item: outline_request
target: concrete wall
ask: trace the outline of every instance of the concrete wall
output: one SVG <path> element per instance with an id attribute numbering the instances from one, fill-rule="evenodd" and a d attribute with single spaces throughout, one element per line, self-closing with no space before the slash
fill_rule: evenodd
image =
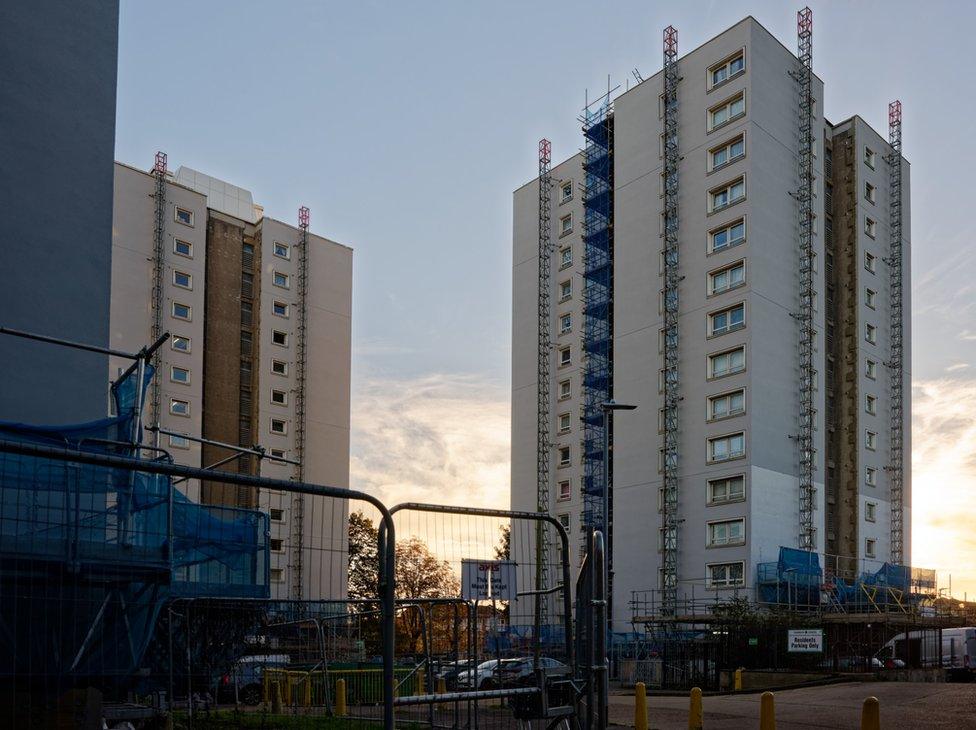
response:
<path id="1" fill-rule="evenodd" d="M 0 59 L 0 197 L 4 202 L 4 241 L 0 248 L 0 267 L 9 274 L 0 292 L 0 323 L 7 326 L 104 346 L 109 342 L 109 301 L 118 24 L 118 0 L 65 2 L 38 0 L 0 4 L 0 25 L 3 29 Z M 104 416 L 107 406 L 106 357 L 0 336 L 0 365 L 5 385 L 0 391 L 0 419 L 45 423 L 72 422 Z"/>

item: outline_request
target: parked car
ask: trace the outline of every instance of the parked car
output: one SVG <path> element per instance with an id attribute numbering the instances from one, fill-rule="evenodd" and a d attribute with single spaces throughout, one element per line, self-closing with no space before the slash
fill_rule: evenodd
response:
<path id="1" fill-rule="evenodd" d="M 239 703 L 244 705 L 253 706 L 260 704 L 262 700 L 262 693 L 263 673 L 266 668 L 284 668 L 288 666 L 290 660 L 288 655 L 253 655 L 240 658 L 231 671 L 221 677 L 219 681 L 216 694 L 218 703 Z"/>
<path id="2" fill-rule="evenodd" d="M 474 689 L 483 690 L 517 686 L 527 686 L 535 683 L 533 658 L 522 657 L 497 660 L 490 660 L 483 662 L 474 670 L 469 670 L 458 675 L 457 681 L 459 689 Z M 566 665 L 559 661 L 548 657 L 541 657 L 540 662 L 540 667 L 547 670 L 567 669 Z"/>
<path id="3" fill-rule="evenodd" d="M 473 669 L 469 669 L 465 671 L 459 672 L 456 678 L 458 688 L 463 690 L 474 689 L 483 689 L 485 683 L 489 679 L 499 663 L 498 659 L 492 659 L 480 663 Z"/>
<path id="4" fill-rule="evenodd" d="M 942 667 L 948 669 L 951 679 L 964 680 L 976 678 L 976 626 L 941 629 L 941 646 L 939 640 L 939 632 L 932 630 L 910 632 L 898 634 L 883 646 L 875 656 L 886 665 L 889 661 L 898 662 L 904 667 L 907 662 L 914 666 L 928 668 Z"/>
<path id="5" fill-rule="evenodd" d="M 447 690 L 453 690 L 458 688 L 458 677 L 462 672 L 466 672 L 472 668 L 472 662 L 469 660 L 460 660 L 456 661 L 442 663 L 437 667 L 434 673 L 435 682 L 444 679 Z"/>

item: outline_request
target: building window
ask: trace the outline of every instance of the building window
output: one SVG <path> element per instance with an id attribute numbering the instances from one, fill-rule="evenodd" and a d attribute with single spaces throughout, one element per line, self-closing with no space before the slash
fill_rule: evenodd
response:
<path id="1" fill-rule="evenodd" d="M 741 372 L 745 370 L 745 356 L 744 347 L 740 347 L 735 349 L 720 353 L 709 355 L 708 362 L 708 376 L 711 378 L 718 378 Z"/>
<path id="2" fill-rule="evenodd" d="M 745 241 L 745 221 L 741 219 L 732 223 L 715 230 L 710 233 L 710 252 L 717 252 L 740 244 Z"/>
<path id="3" fill-rule="evenodd" d="M 174 415 L 185 416 L 190 416 L 190 405 L 188 401 L 179 399 L 172 398 L 170 401 L 170 413 Z"/>
<path id="4" fill-rule="evenodd" d="M 185 449 L 189 449 L 190 445 L 190 441 L 186 437 L 178 435 L 169 435 L 168 442 L 171 447 Z"/>
<path id="5" fill-rule="evenodd" d="M 571 213 L 560 218 L 560 235 L 563 236 L 572 233 L 573 227 L 573 215 Z"/>
<path id="6" fill-rule="evenodd" d="M 876 187 L 869 182 L 865 182 L 865 199 L 872 204 L 876 204 Z"/>
<path id="7" fill-rule="evenodd" d="M 740 562 L 724 563 L 707 565 L 706 580 L 706 586 L 709 588 L 721 588 L 738 587 L 744 585 L 744 563 Z"/>
<path id="8" fill-rule="evenodd" d="M 176 207 L 175 210 L 175 221 L 188 226 L 193 226 L 194 216 L 193 212 L 184 208 Z"/>
<path id="9" fill-rule="evenodd" d="M 740 51 L 729 59 L 709 69 L 710 88 L 723 84 L 745 71 L 744 53 Z"/>
<path id="10" fill-rule="evenodd" d="M 744 433 L 740 432 L 732 434 L 710 438 L 708 440 L 708 462 L 719 462 L 743 457 L 745 454 L 745 440 Z"/>
<path id="11" fill-rule="evenodd" d="M 558 420 L 559 433 L 568 433 L 570 430 L 571 418 L 569 413 L 564 413 L 559 415 Z"/>
<path id="12" fill-rule="evenodd" d="M 873 344 L 877 343 L 877 327 L 869 323 L 866 323 L 865 334 L 865 339 L 868 343 Z"/>
<path id="13" fill-rule="evenodd" d="M 565 334 L 571 332 L 572 328 L 572 316 L 570 313 L 566 313 L 559 316 L 559 330 L 560 334 Z"/>
<path id="14" fill-rule="evenodd" d="M 558 391 L 558 396 L 560 400 L 567 399 L 571 397 L 571 381 L 568 379 L 559 382 Z"/>
<path id="15" fill-rule="evenodd" d="M 565 181 L 560 184 L 560 203 L 564 203 L 573 199 L 573 185 L 572 181 Z"/>
<path id="16" fill-rule="evenodd" d="M 868 252 L 865 252 L 865 261 L 864 265 L 866 270 L 871 273 L 876 273 L 876 257 L 872 254 Z"/>
<path id="17" fill-rule="evenodd" d="M 272 389 L 271 394 L 271 399 L 272 403 L 279 405 L 287 405 L 287 392 L 283 390 L 277 389 Z"/>
<path id="18" fill-rule="evenodd" d="M 714 295 L 720 294 L 745 284 L 745 266 L 743 261 L 737 263 L 710 273 L 708 282 L 709 294 Z"/>
<path id="19" fill-rule="evenodd" d="M 571 461 L 571 450 L 569 446 L 560 446 L 558 449 L 558 465 L 561 467 L 566 467 L 570 465 Z"/>
<path id="20" fill-rule="evenodd" d="M 571 266 L 573 262 L 572 253 L 572 247 L 566 247 L 561 249 L 560 253 L 561 255 L 561 260 L 560 267 L 563 268 Z"/>
<path id="21" fill-rule="evenodd" d="M 284 581 L 284 572 L 282 568 L 270 568 L 269 573 L 271 582 L 276 583 L 280 583 Z"/>
<path id="22" fill-rule="evenodd" d="M 866 467 L 865 474 L 865 482 L 867 486 L 873 487 L 877 486 L 877 472 L 876 468 L 872 467 Z"/>
<path id="23" fill-rule="evenodd" d="M 569 300 L 572 296 L 572 280 L 567 280 L 560 283 L 560 302 Z"/>
<path id="24" fill-rule="evenodd" d="M 278 301 L 273 301 L 273 314 L 280 317 L 287 318 L 289 317 L 289 307 L 286 303 Z"/>
<path id="25" fill-rule="evenodd" d="M 275 271 L 273 273 L 273 284 L 278 287 L 285 288 L 285 289 L 290 288 L 289 276 L 281 272 Z"/>
<path id="26" fill-rule="evenodd" d="M 287 422 L 281 419 L 272 418 L 270 422 L 270 429 L 272 433 L 277 434 L 287 434 Z"/>
<path id="27" fill-rule="evenodd" d="M 732 520 L 726 520 L 708 523 L 708 547 L 714 547 L 736 545 L 743 544 L 745 540 L 745 523 L 744 519 L 736 519 Z"/>
<path id="28" fill-rule="evenodd" d="M 877 375 L 877 362 L 869 359 L 866 360 L 865 373 L 866 377 L 872 379 L 876 379 Z"/>
<path id="29" fill-rule="evenodd" d="M 745 102 L 743 93 L 740 93 L 730 99 L 715 106 L 709 109 L 708 114 L 710 132 L 745 115 Z"/>
<path id="30" fill-rule="evenodd" d="M 288 363 L 280 360 L 272 360 L 271 369 L 274 374 L 283 375 L 283 376 L 288 374 Z"/>
<path id="31" fill-rule="evenodd" d="M 873 290 L 869 288 L 865 288 L 865 304 L 872 309 L 876 308 L 876 301 L 877 293 Z"/>
<path id="32" fill-rule="evenodd" d="M 569 480 L 560 480 L 557 485 L 557 499 L 560 501 L 565 501 L 571 499 L 571 486 Z"/>
<path id="33" fill-rule="evenodd" d="M 736 138 L 717 147 L 713 148 L 709 151 L 709 170 L 714 171 L 733 163 L 745 157 L 745 145 L 744 136 L 741 135 Z"/>
<path id="34" fill-rule="evenodd" d="M 190 258 L 192 258 L 192 243 L 179 239 L 174 239 L 174 245 L 173 250 L 175 254 Z"/>
<path id="35" fill-rule="evenodd" d="M 282 459 L 286 458 L 286 451 L 282 449 L 272 448 L 270 452 L 271 457 L 278 459 Z"/>
<path id="36" fill-rule="evenodd" d="M 877 226 L 876 221 L 870 218 L 865 218 L 865 232 L 870 238 L 875 238 L 876 234 L 876 230 Z"/>
<path id="37" fill-rule="evenodd" d="M 877 446 L 877 433 L 869 430 L 865 431 L 865 444 L 866 448 L 872 450 L 876 450 Z"/>
<path id="38" fill-rule="evenodd" d="M 177 270 L 173 270 L 173 285 L 186 289 L 192 289 L 192 278 L 191 274 Z"/>
<path id="39" fill-rule="evenodd" d="M 727 393 L 708 397 L 708 419 L 713 420 L 740 415 L 745 412 L 744 390 L 741 389 Z"/>
<path id="40" fill-rule="evenodd" d="M 711 505 L 739 501 L 745 499 L 745 481 L 744 476 L 738 476 L 709 480 L 707 484 L 707 502 Z"/>
<path id="41" fill-rule="evenodd" d="M 743 177 L 717 188 L 709 192 L 709 212 L 716 212 L 724 209 L 739 202 L 745 198 L 745 182 Z"/>
<path id="42" fill-rule="evenodd" d="M 269 512 L 270 520 L 273 521 L 283 521 L 284 517 L 284 510 L 280 508 L 270 508 Z"/>
<path id="43" fill-rule="evenodd" d="M 187 337 L 177 335 L 173 335 L 171 341 L 171 349 L 178 351 L 187 353 L 191 351 L 191 340 Z"/>
<path id="44" fill-rule="evenodd" d="M 275 241 L 274 243 L 273 252 L 275 256 L 285 259 L 290 259 L 290 247 L 286 244 Z"/>
<path id="45" fill-rule="evenodd" d="M 188 305 L 173 301 L 171 309 L 172 316 L 177 319 L 188 321 L 190 321 L 192 316 L 192 308 Z"/>
<path id="46" fill-rule="evenodd" d="M 288 341 L 288 337 L 287 333 L 281 331 L 273 330 L 272 333 L 272 340 L 273 344 L 280 346 L 287 346 Z"/>
<path id="47" fill-rule="evenodd" d="M 269 538 L 269 547 L 272 552 L 283 552 L 283 540 L 279 538 Z"/>
<path id="48" fill-rule="evenodd" d="M 867 414 L 873 415 L 877 415 L 877 397 L 869 394 L 865 395 L 865 410 Z"/>
<path id="49" fill-rule="evenodd" d="M 568 346 L 559 349 L 559 366 L 565 366 L 571 364 L 571 348 Z"/>
<path id="50" fill-rule="evenodd" d="M 865 554 L 867 558 L 876 558 L 876 540 L 872 538 L 865 538 Z"/>
<path id="51" fill-rule="evenodd" d="M 869 148 L 865 147 L 864 152 L 864 161 L 866 165 L 872 169 L 875 169 L 876 163 L 876 153 Z"/>
<path id="52" fill-rule="evenodd" d="M 189 369 L 173 365 L 171 366 L 170 379 L 173 382 L 188 384 L 190 383 L 190 373 Z"/>
<path id="53" fill-rule="evenodd" d="M 744 304 L 739 304 L 727 309 L 717 312 L 708 315 L 709 327 L 709 336 L 719 336 L 745 327 L 744 314 Z"/>
<path id="54" fill-rule="evenodd" d="M 558 520 L 562 527 L 568 531 L 570 527 L 570 515 L 567 513 L 563 513 L 558 515 Z"/>
<path id="55" fill-rule="evenodd" d="M 871 502 L 865 502 L 865 520 L 869 522 L 876 522 L 876 504 Z"/>

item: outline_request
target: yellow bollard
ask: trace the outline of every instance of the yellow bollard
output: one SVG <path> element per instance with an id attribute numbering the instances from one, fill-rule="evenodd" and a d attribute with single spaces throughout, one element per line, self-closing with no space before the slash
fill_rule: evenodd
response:
<path id="1" fill-rule="evenodd" d="M 416 688 L 415 695 L 422 695 L 426 693 L 425 672 L 424 668 L 419 668 L 416 673 Z"/>
<path id="2" fill-rule="evenodd" d="M 347 711 L 346 706 L 346 685 L 345 680 L 340 678 L 336 682 L 336 690 L 335 715 L 341 717 L 345 716 Z"/>
<path id="3" fill-rule="evenodd" d="M 880 707 L 879 700 L 873 696 L 869 696 L 863 703 L 861 719 L 861 730 L 880 730 Z"/>
<path id="4" fill-rule="evenodd" d="M 700 688 L 696 687 L 691 689 L 690 698 L 690 708 L 688 722 L 688 726 L 689 730 L 702 730 L 703 726 L 702 692 Z"/>
<path id="5" fill-rule="evenodd" d="M 446 678 L 442 677 L 437 680 L 436 694 L 446 694 L 447 692 Z"/>
<path id="6" fill-rule="evenodd" d="M 743 669 L 739 668 L 734 671 L 734 691 L 742 691 L 742 670 Z"/>
<path id="7" fill-rule="evenodd" d="M 774 701 L 774 696 L 772 692 L 767 691 L 761 695 L 760 718 L 760 730 L 775 730 L 776 727 Z"/>
<path id="8" fill-rule="evenodd" d="M 272 683 L 272 689 L 271 710 L 272 714 L 279 715 L 282 711 L 282 695 L 280 682 L 276 681 Z"/>
<path id="9" fill-rule="evenodd" d="M 635 717 L 634 724 L 635 730 L 648 730 L 647 710 L 646 699 L 646 688 L 644 683 L 638 682 L 635 686 Z"/>

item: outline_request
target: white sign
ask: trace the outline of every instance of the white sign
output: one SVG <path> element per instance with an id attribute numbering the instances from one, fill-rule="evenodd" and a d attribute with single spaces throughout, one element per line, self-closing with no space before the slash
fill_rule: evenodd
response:
<path id="1" fill-rule="evenodd" d="M 516 596 L 516 564 L 511 561 L 480 561 L 463 559 L 462 564 L 462 598 L 469 600 L 514 600 Z"/>
<path id="2" fill-rule="evenodd" d="M 797 653 L 823 653 L 823 629 L 805 629 L 803 630 L 788 630 L 788 652 Z"/>

